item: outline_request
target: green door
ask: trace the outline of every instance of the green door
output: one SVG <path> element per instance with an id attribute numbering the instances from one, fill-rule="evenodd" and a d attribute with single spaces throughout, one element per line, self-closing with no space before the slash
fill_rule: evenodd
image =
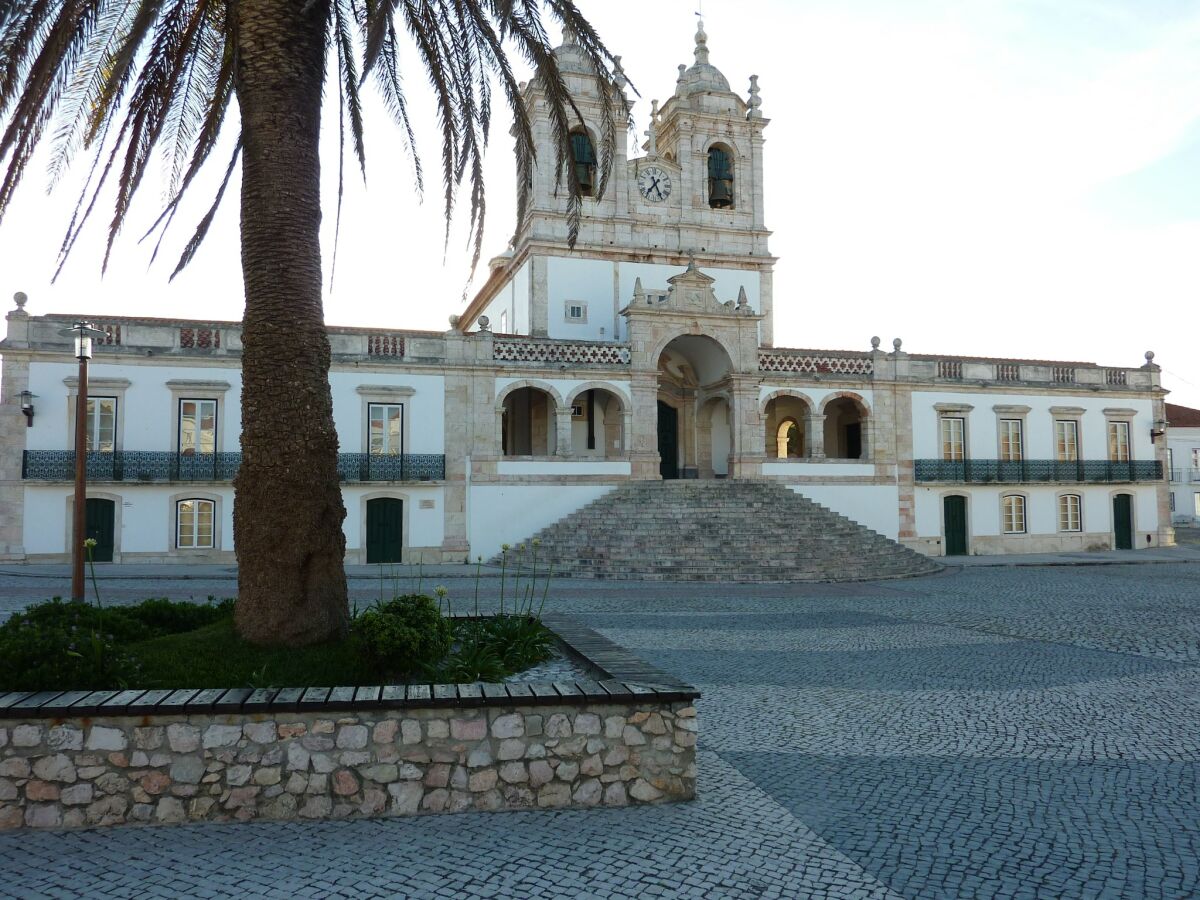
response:
<path id="1" fill-rule="evenodd" d="M 403 501 L 395 498 L 380 498 L 367 501 L 366 563 L 401 563 Z"/>
<path id="2" fill-rule="evenodd" d="M 966 498 L 962 496 L 946 496 L 944 500 L 945 555 L 950 556 L 967 555 L 968 551 L 967 526 L 967 511 Z"/>
<path id="3" fill-rule="evenodd" d="M 658 446 L 660 457 L 660 474 L 663 479 L 675 479 L 679 478 L 678 461 L 678 415 L 676 409 L 661 401 L 658 401 Z"/>
<path id="4" fill-rule="evenodd" d="M 92 559 L 96 562 L 112 562 L 114 553 L 114 537 L 115 501 L 98 498 L 87 498 L 86 503 L 85 514 L 86 532 L 87 538 L 95 540 L 96 544 L 92 549 Z"/>
<path id="5" fill-rule="evenodd" d="M 1133 533 L 1131 495 L 1127 494 L 1119 494 L 1113 497 L 1113 517 L 1116 549 L 1133 549 Z"/>

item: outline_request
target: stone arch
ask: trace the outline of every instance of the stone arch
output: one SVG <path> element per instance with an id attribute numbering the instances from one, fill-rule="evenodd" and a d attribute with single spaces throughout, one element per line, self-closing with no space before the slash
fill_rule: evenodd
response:
<path id="1" fill-rule="evenodd" d="M 570 407 L 565 405 L 561 393 L 550 384 L 535 380 L 524 379 L 508 384 L 498 393 L 495 406 L 497 445 L 504 456 L 550 456 L 556 453 L 563 438 L 560 420 L 565 414 L 568 427 L 570 422 Z M 569 431 L 565 438 L 569 441 Z"/>
<path id="2" fill-rule="evenodd" d="M 673 342 L 681 338 L 695 337 L 704 338 L 718 345 L 725 355 L 727 364 L 727 371 L 731 373 L 737 371 L 735 360 L 738 359 L 738 347 L 736 341 L 736 336 L 731 336 L 719 331 L 715 333 L 708 333 L 697 323 L 693 323 L 686 328 L 673 332 L 659 341 L 648 355 L 649 363 L 656 368 L 663 354 Z"/>
<path id="3" fill-rule="evenodd" d="M 821 444 L 815 440 L 814 430 L 819 424 L 821 418 L 814 413 L 816 406 L 810 397 L 800 391 L 789 389 L 780 389 L 772 392 L 760 401 L 759 409 L 764 429 L 764 452 L 768 459 L 808 458 L 821 453 Z M 787 438 L 781 429 L 784 422 L 793 422 L 797 429 L 794 441 L 796 452 L 789 452 Z"/>
<path id="4" fill-rule="evenodd" d="M 723 140 L 719 139 L 710 142 L 706 148 L 704 157 L 705 169 L 706 200 L 709 207 L 717 209 L 737 209 L 739 188 L 737 174 L 739 167 L 740 155 L 735 148 Z"/>
<path id="5" fill-rule="evenodd" d="M 628 439 L 632 426 L 632 405 L 628 396 L 621 390 L 622 386 L 612 382 L 590 381 L 578 385 L 569 392 L 564 408 L 568 415 L 575 405 L 585 400 L 588 392 L 593 391 L 606 397 L 598 424 L 585 419 L 581 424 L 572 418 L 569 424 L 572 455 L 579 457 L 624 457 L 628 449 Z"/>
<path id="6" fill-rule="evenodd" d="M 818 412 L 823 418 L 824 455 L 828 458 L 870 460 L 869 436 L 871 424 L 870 410 L 862 396 L 851 391 L 838 391 L 822 399 Z"/>

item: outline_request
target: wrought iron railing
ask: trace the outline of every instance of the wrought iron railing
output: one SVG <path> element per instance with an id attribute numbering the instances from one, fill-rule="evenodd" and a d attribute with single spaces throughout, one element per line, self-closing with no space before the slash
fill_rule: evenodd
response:
<path id="1" fill-rule="evenodd" d="M 151 451 L 117 451 L 108 453 L 92 452 L 87 454 L 86 468 L 88 481 L 100 482 L 230 482 L 241 465 L 241 452 L 203 454 Z M 338 469 L 341 480 L 349 482 L 422 481 L 444 480 L 445 475 L 445 456 L 440 454 L 377 455 L 360 453 L 343 453 L 338 455 Z M 75 455 L 73 451 L 50 451 L 28 450 L 23 453 L 22 478 L 36 481 L 71 481 L 74 477 Z"/>
<path id="2" fill-rule="evenodd" d="M 996 483 L 1027 483 L 1050 482 L 1096 483 L 1149 482 L 1161 480 L 1163 476 L 1162 464 L 1156 460 L 1117 461 L 1095 460 L 1064 461 L 1046 460 L 1005 461 L 992 459 L 951 460 L 932 459 L 919 459 L 914 461 L 914 477 L 917 482 Z"/>

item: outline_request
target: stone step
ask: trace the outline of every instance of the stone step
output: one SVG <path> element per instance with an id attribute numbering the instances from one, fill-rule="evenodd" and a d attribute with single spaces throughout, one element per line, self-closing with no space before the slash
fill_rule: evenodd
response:
<path id="1" fill-rule="evenodd" d="M 650 580 L 791 581 L 837 581 L 910 576 L 938 571 L 939 564 L 773 481 L 712 480 L 627 482 L 520 543 L 524 551 L 510 550 L 504 565 L 530 567 L 532 557 L 531 541 L 536 538 L 538 566 L 551 566 L 560 577 L 631 578 Z"/>

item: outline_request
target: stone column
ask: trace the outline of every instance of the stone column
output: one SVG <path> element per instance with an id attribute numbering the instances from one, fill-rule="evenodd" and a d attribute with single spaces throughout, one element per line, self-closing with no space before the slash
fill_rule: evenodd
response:
<path id="1" fill-rule="evenodd" d="M 573 457 L 572 423 L 571 410 L 570 404 L 556 410 L 555 416 L 556 422 L 556 444 L 555 455 L 559 457 Z"/>
<path id="2" fill-rule="evenodd" d="M 657 430 L 657 411 L 658 381 L 657 372 L 633 372 L 631 379 L 632 408 L 630 418 L 630 427 L 626 433 L 626 445 L 629 449 L 632 478 L 661 480 Z"/>
<path id="3" fill-rule="evenodd" d="M 805 432 L 805 443 L 808 457 L 815 459 L 825 459 L 824 436 L 825 415 L 817 413 L 811 413 L 805 416 L 804 424 Z"/>
<path id="4" fill-rule="evenodd" d="M 760 478 L 765 455 L 762 437 L 764 430 L 763 417 L 759 409 L 758 396 L 758 380 L 756 376 L 735 376 L 731 394 L 731 459 L 729 478 Z"/>

